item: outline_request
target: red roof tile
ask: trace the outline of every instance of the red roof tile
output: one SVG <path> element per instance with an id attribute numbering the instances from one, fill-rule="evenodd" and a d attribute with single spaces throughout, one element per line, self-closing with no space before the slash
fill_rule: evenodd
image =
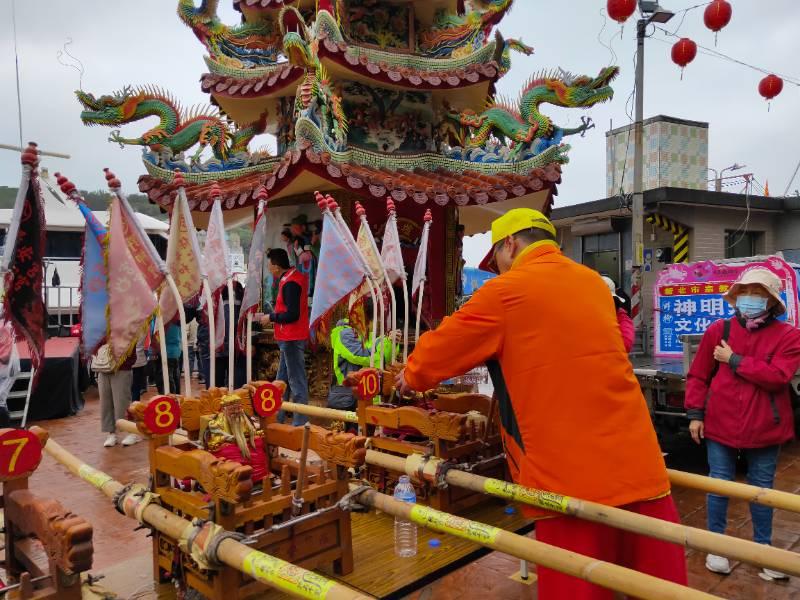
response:
<path id="1" fill-rule="evenodd" d="M 257 204 L 256 196 L 259 186 L 264 185 L 272 197 L 306 170 L 330 181 L 343 189 L 349 189 L 365 197 L 383 198 L 388 195 L 399 203 L 409 199 L 421 204 L 432 202 L 441 205 L 454 204 L 460 206 L 501 201 L 550 188 L 556 194 L 555 186 L 561 180 L 561 166 L 557 162 L 533 169 L 526 173 L 502 173 L 488 174 L 469 169 L 459 173 L 440 168 L 432 171 L 419 168 L 410 171 L 401 169 L 395 170 L 333 161 L 329 153 L 317 153 L 310 147 L 303 150 L 288 151 L 269 171 L 248 174 L 235 179 L 217 181 L 222 193 L 224 207 L 228 209 Z M 175 193 L 173 184 L 150 175 L 145 175 L 139 178 L 139 190 L 147 194 L 150 200 L 166 208 L 172 204 Z M 211 209 L 211 189 L 213 181 L 201 184 L 187 185 L 186 190 L 191 210 L 206 211 Z"/>

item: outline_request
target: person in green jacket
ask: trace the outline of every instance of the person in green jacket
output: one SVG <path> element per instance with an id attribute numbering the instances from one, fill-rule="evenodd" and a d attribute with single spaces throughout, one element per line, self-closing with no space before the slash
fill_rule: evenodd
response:
<path id="1" fill-rule="evenodd" d="M 353 327 L 349 323 L 347 318 L 339 321 L 331 333 L 331 342 L 333 366 L 333 374 L 335 381 L 330 390 L 327 403 L 328 407 L 343 410 L 355 410 L 357 402 L 353 392 L 352 388 L 344 386 L 344 380 L 349 373 L 370 366 L 370 357 L 373 345 L 371 335 L 366 339 Z M 399 336 L 399 331 L 394 331 L 384 338 L 379 338 L 374 361 L 375 367 L 379 365 L 379 352 L 384 351 L 384 364 L 388 365 L 391 360 L 393 346 L 396 346 Z M 365 312 L 367 316 L 367 331 L 371 332 L 371 319 L 373 312 L 372 303 L 369 298 L 365 303 Z"/>

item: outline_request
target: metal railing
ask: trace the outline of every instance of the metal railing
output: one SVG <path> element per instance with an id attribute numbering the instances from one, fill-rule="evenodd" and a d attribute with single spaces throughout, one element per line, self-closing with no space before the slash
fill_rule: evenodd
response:
<path id="1" fill-rule="evenodd" d="M 48 314 L 57 316 L 57 325 L 60 327 L 66 325 L 71 326 L 76 323 L 80 302 L 80 297 L 79 286 L 43 286 L 43 297 Z M 64 323 L 64 317 L 69 321 Z"/>

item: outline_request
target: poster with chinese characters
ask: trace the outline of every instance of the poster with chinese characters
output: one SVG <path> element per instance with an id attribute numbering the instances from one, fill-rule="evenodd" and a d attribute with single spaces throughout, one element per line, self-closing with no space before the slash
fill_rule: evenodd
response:
<path id="1" fill-rule="evenodd" d="M 736 263 L 718 263 L 707 261 L 688 264 L 671 264 L 660 273 L 654 291 L 655 356 L 680 357 L 684 351 L 680 336 L 691 334 L 702 334 L 716 320 L 734 316 L 734 308 L 723 299 L 723 295 L 744 271 L 757 267 L 764 267 L 775 273 L 783 283 L 782 297 L 787 307 L 787 313 L 780 318 L 798 326 L 798 296 L 796 271 L 780 257 L 772 257 L 762 262 Z"/>

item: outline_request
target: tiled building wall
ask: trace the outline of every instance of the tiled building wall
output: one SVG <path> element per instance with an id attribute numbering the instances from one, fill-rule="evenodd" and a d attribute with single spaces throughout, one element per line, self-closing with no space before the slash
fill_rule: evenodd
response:
<path id="1" fill-rule="evenodd" d="M 659 121 L 644 125 L 644 190 L 662 187 L 672 187 L 692 189 L 707 189 L 708 173 L 708 128 L 664 121 Z M 621 186 L 625 194 L 633 192 L 634 135 L 633 126 L 618 131 L 612 135 L 607 134 L 607 197 L 618 194 Z"/>

